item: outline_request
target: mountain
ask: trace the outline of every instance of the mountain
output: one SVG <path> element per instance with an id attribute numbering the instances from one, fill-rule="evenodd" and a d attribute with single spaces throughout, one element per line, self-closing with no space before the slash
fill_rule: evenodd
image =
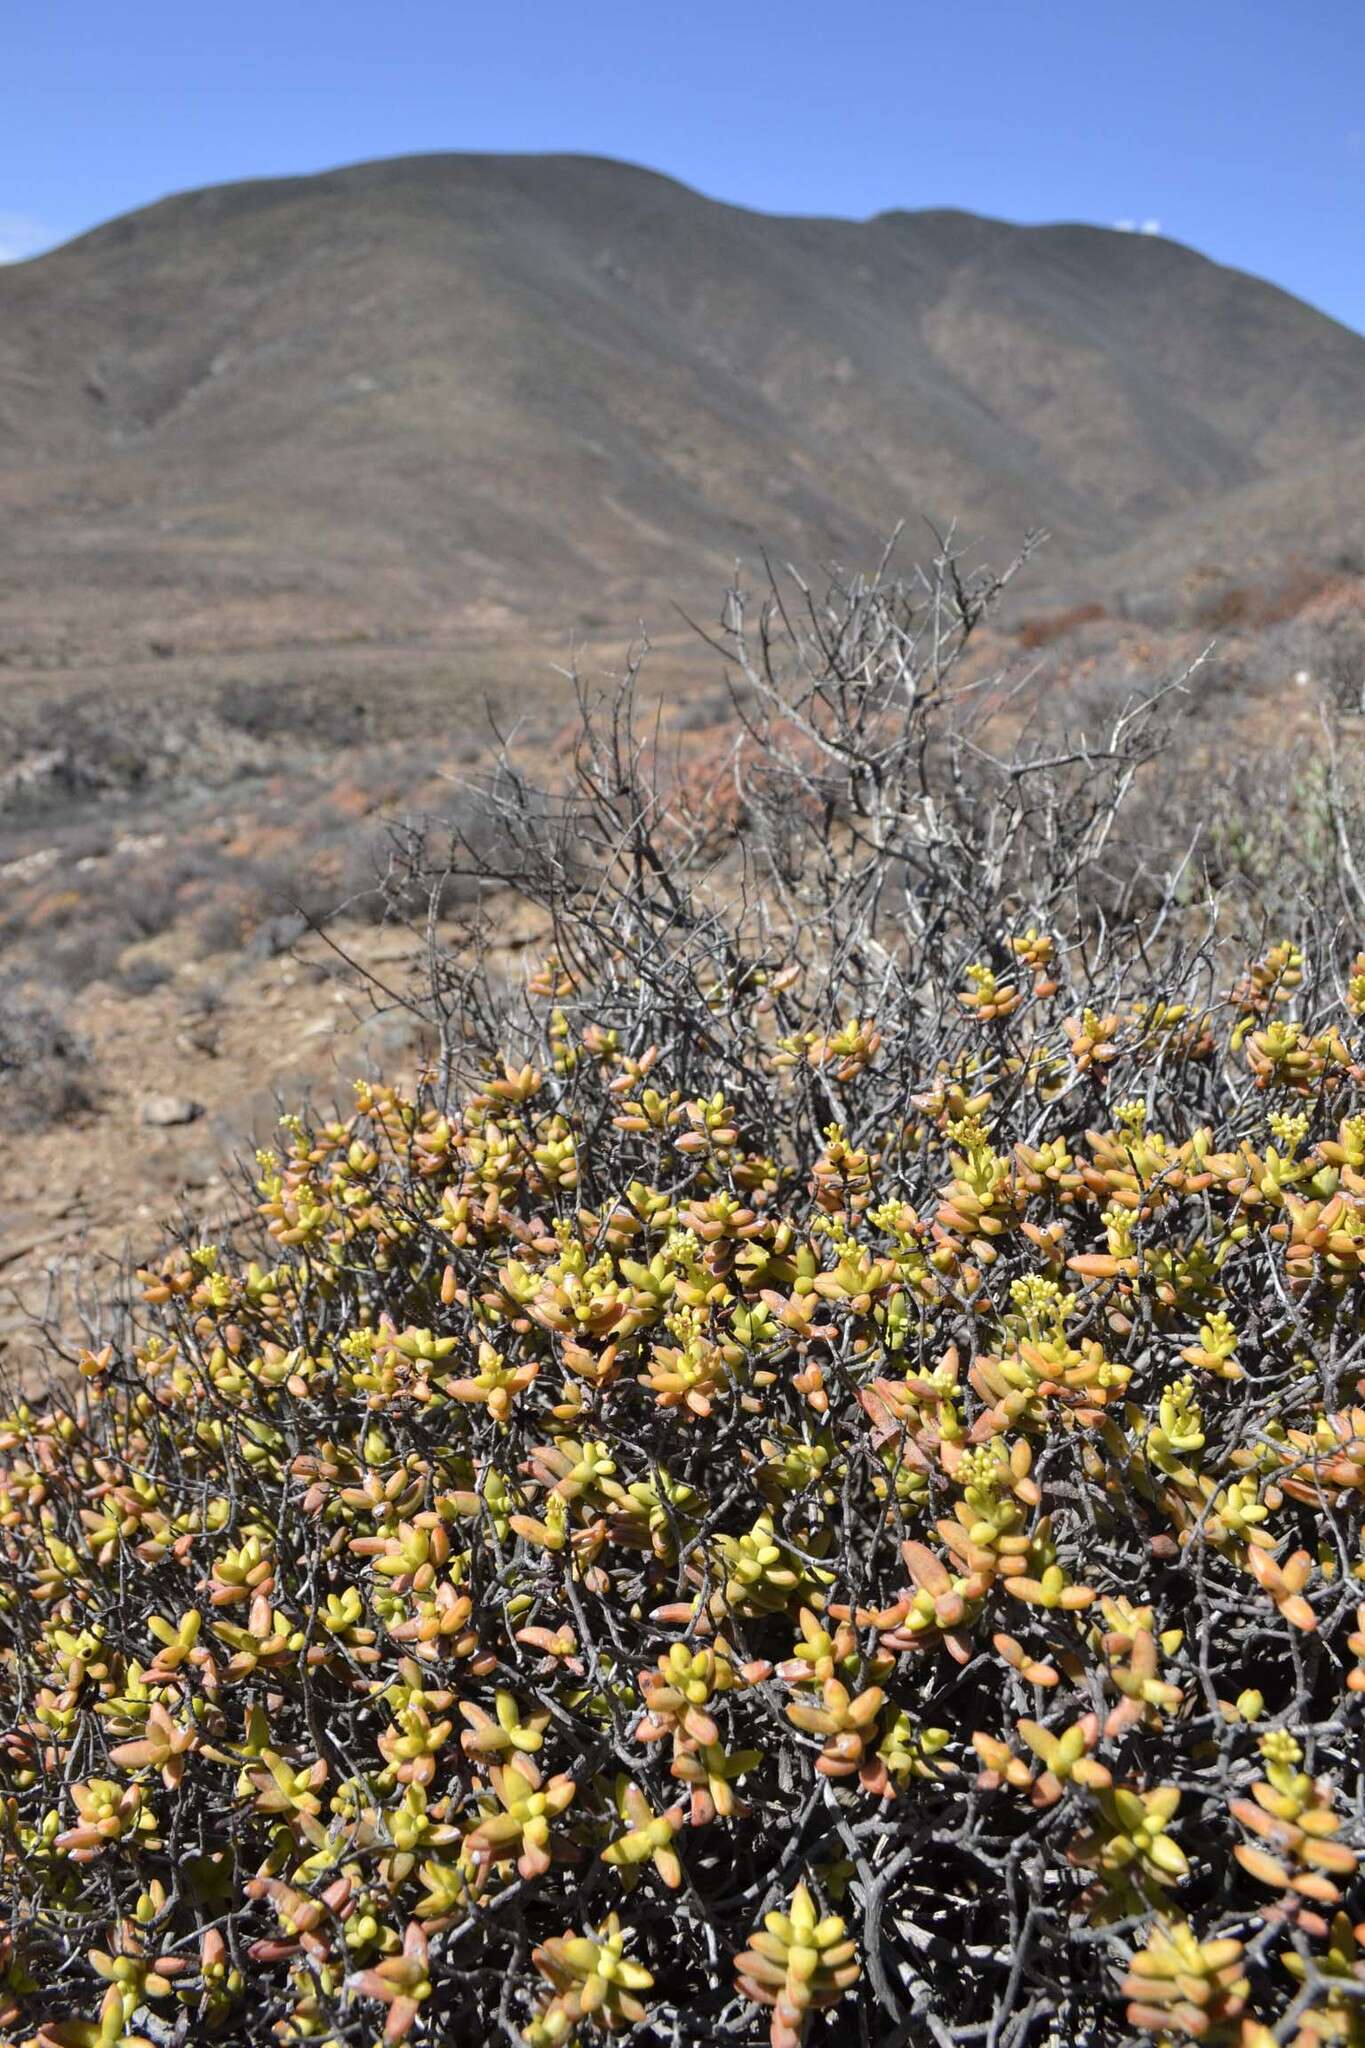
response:
<path id="1" fill-rule="evenodd" d="M 602 159 L 448 155 L 366 164 L 318 176 L 237 184 L 169 198 L 0 274 L 0 661 L 20 671 L 312 645 L 457 648 L 530 632 L 625 631 L 640 612 L 664 619 L 669 598 L 710 606 L 735 559 L 768 550 L 805 563 L 866 558 L 897 519 L 951 521 L 998 553 L 1035 525 L 1051 530 L 1045 584 L 1078 595 L 1169 543 L 1247 555 L 1315 525 L 1312 477 L 1336 478 L 1327 529 L 1362 515 L 1338 451 L 1365 427 L 1365 340 L 1282 292 L 1163 239 L 1078 226 L 1026 228 L 949 211 L 887 213 L 863 222 L 767 216 L 711 201 L 660 175 Z"/>

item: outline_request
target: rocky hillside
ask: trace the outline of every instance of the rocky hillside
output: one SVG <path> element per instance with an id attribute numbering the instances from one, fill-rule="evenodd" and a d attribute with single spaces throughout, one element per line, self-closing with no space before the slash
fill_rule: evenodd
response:
<path id="1" fill-rule="evenodd" d="M 864 222 L 768 217 L 711 202 L 666 178 L 595 159 L 443 156 L 370 164 L 311 178 L 242 184 L 172 197 L 0 276 L 0 659 L 14 673 L 348 644 L 371 648 L 377 674 L 401 646 L 461 650 L 529 631 L 621 632 L 642 611 L 659 621 L 670 599 L 708 605 L 736 553 L 861 559 L 897 518 L 953 519 L 997 549 L 1038 524 L 1054 533 L 1045 574 L 1060 601 L 1094 593 L 1105 557 L 1160 556 L 1163 536 L 1235 559 L 1283 528 L 1344 546 L 1339 519 L 1361 516 L 1348 492 L 1316 524 L 1311 480 L 1365 419 L 1365 340 L 1281 292 L 1165 240 L 1074 226 L 1023 228 L 953 212 L 889 213 Z"/>

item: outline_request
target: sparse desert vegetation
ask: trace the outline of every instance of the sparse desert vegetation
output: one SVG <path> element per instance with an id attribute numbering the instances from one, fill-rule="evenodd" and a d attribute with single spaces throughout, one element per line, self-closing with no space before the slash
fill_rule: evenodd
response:
<path id="1" fill-rule="evenodd" d="M 528 760 L 557 758 L 570 743 L 572 712 L 550 648 L 478 664 L 462 679 L 418 682 L 384 699 L 384 718 L 356 716 L 373 689 L 287 669 L 272 692 L 260 673 L 132 685 L 69 680 L 11 694 L 7 716 L 12 771 L 0 799 L 0 959 L 15 1002 L 41 1010 L 83 1059 L 68 1088 L 11 1077 L 12 1110 L 33 1128 L 43 1200 L 60 1213 L 34 1229 L 30 1167 L 15 1156 L 0 1168 L 0 1276 L 32 1305 L 52 1280 L 151 1237 L 187 1189 L 195 1206 L 235 1206 L 230 1163 L 244 1140 L 265 1137 L 278 1098 L 343 1099 L 356 1066 L 373 1067 L 376 1038 L 401 1057 L 403 1027 L 396 1013 L 355 1036 L 368 1007 L 363 996 L 330 1005 L 339 1031 L 319 1029 L 317 977 L 330 999 L 350 985 L 337 953 L 307 928 L 312 918 L 361 966 L 391 975 L 425 946 L 425 882 L 386 892 L 395 828 L 416 817 L 441 825 L 458 805 L 476 836 L 490 827 L 479 780 L 495 745 L 484 693 Z M 1274 926 L 1295 923 L 1298 897 L 1332 887 L 1336 836 L 1326 784 L 1325 713 L 1334 727 L 1344 800 L 1359 802 L 1358 708 L 1365 664 L 1365 579 L 1345 568 L 1271 581 L 1240 622 L 1212 631 L 1201 619 L 1210 579 L 1198 577 L 1164 624 L 1097 604 L 1059 615 L 1032 606 L 1033 563 L 973 638 L 964 671 L 1003 707 L 1093 731 L 1128 697 L 1210 653 L 1179 701 L 1180 743 L 1145 773 L 1153 801 L 1133 813 L 1123 835 L 1128 856 L 1159 874 L 1190 847 L 1189 889 L 1232 886 Z M 699 638 L 675 633 L 654 647 L 640 679 L 641 699 L 661 706 L 667 769 L 705 805 L 721 837 L 737 825 L 734 780 L 717 775 L 734 739 L 734 714 L 719 662 Z M 205 1105 L 204 1118 L 145 1140 L 139 1120 L 143 1095 L 172 1091 Z M 444 884 L 445 933 L 454 946 L 466 880 Z M 25 1342 L 22 1307 L 0 1308 L 12 1345 Z M 590 652 L 587 673 L 624 664 Z M 296 726 L 281 724 L 282 703 L 295 705 Z"/>
<path id="2" fill-rule="evenodd" d="M 1251 633 L 1145 628 L 1095 611 L 1022 634 L 998 623 L 1003 582 L 942 557 L 926 574 L 728 594 L 705 653 L 718 716 L 661 723 L 641 664 L 604 696 L 585 685 L 565 746 L 514 745 L 458 799 L 398 766 L 378 927 L 409 955 L 382 968 L 381 1000 L 420 1012 L 428 1053 L 408 1088 L 371 1078 L 340 1108 L 288 1115 L 254 1165 L 232 1230 L 186 1230 L 75 1343 L 53 1327 L 54 1386 L 0 1421 L 0 1756 L 6 2037 L 62 2048 L 168 2041 L 642 2043 L 901 2044 L 1352 2043 L 1365 2013 L 1365 1338 L 1365 988 L 1353 572 Z M 300 833 L 327 840 L 325 776 L 298 792 L 296 767 L 280 794 Z M 231 1029 L 232 997 L 196 976 L 202 1030 Z M 205 916 L 198 872 L 176 885 L 178 936 Z M 162 1005 L 176 974 L 125 1001 Z"/>

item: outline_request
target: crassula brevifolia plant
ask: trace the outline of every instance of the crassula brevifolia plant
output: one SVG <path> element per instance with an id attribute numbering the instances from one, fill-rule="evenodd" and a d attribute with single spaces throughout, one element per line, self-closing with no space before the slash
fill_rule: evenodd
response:
<path id="1" fill-rule="evenodd" d="M 288 1119 L 256 1170 L 257 1241 L 183 1244 L 142 1271 L 139 1327 L 82 1353 L 77 1386 L 0 1419 L 0 2035 L 38 2048 L 481 2043 L 889 2043 L 1208 2042 L 1247 2048 L 1365 2041 L 1365 1342 L 1365 971 L 1333 942 L 1264 944 L 1244 966 L 1050 928 L 986 874 L 990 845 L 958 837 L 999 926 L 974 933 L 968 884 L 898 939 L 880 902 L 866 904 L 858 958 L 799 934 L 902 811 L 864 786 L 787 851 L 760 921 L 710 916 L 658 817 L 644 819 L 617 894 L 562 867 L 554 949 L 504 1036 L 408 1092 L 366 1083 L 344 1116 Z M 819 738 L 834 714 L 796 704 Z"/>

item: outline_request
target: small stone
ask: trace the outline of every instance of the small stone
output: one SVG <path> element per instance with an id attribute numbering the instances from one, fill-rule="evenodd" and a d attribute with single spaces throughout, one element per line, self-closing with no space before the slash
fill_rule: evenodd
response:
<path id="1" fill-rule="evenodd" d="M 188 1124 L 197 1120 L 203 1113 L 202 1105 L 187 1097 L 170 1094 L 155 1094 L 144 1098 L 139 1115 L 144 1125 L 161 1128 Z"/>

